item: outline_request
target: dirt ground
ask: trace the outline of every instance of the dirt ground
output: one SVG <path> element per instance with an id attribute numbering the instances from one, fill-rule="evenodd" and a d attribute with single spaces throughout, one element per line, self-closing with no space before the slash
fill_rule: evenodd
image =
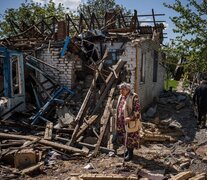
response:
<path id="1" fill-rule="evenodd" d="M 207 172 L 206 154 L 207 150 L 207 130 L 198 128 L 196 124 L 196 121 L 190 96 L 184 93 L 176 92 L 176 96 L 180 94 L 186 97 L 185 106 L 177 111 L 174 103 L 168 103 L 166 104 L 158 103 L 157 112 L 159 115 L 160 121 L 172 120 L 179 123 L 184 134 L 185 135 L 177 137 L 177 142 L 171 142 L 167 141 L 161 142 L 145 142 L 141 144 L 140 149 L 135 150 L 135 155 L 132 161 L 128 162 L 123 167 L 123 146 L 119 148 L 117 155 L 110 157 L 110 154 L 100 154 L 95 158 L 88 157 L 72 156 L 67 160 L 56 160 L 54 164 L 44 167 L 41 174 L 33 176 L 34 179 L 68 179 L 86 174 L 100 174 L 107 175 L 112 174 L 121 175 L 125 177 L 149 177 L 157 177 L 161 179 L 167 179 L 173 175 L 177 174 L 180 172 L 189 170 L 195 173 L 200 173 Z M 152 120 L 146 119 L 142 121 L 150 122 Z"/>
<path id="2" fill-rule="evenodd" d="M 141 143 L 140 148 L 135 150 L 133 160 L 125 163 L 123 167 L 123 158 L 124 146 L 120 147 L 116 155 L 108 153 L 109 154 L 99 153 L 96 158 L 90 156 L 90 154 L 86 157 L 74 154 L 66 157 L 61 156 L 47 162 L 46 165 L 42 166 L 39 171 L 29 176 L 10 176 L 10 179 L 45 179 L 43 180 L 55 179 L 62 180 L 78 178 L 82 177 L 84 180 L 84 175 L 88 174 L 93 175 L 98 174 L 104 176 L 115 175 L 129 178 L 129 177 L 137 179 L 142 177 L 148 179 L 168 179 L 174 175 L 184 171 L 193 171 L 195 174 L 207 172 L 207 130 L 198 128 L 196 124 L 196 120 L 192 104 L 191 98 L 188 94 L 181 92 L 174 92 L 163 96 L 164 101 L 158 101 L 156 115 L 159 115 L 159 122 L 166 123 L 170 122 L 175 124 L 172 129 L 170 125 L 165 131 L 172 130 L 177 126 L 183 134 L 175 137 L 176 141 L 145 141 Z M 184 106 L 181 108 L 176 108 L 176 102 L 171 100 L 175 97 L 184 97 Z M 156 123 L 154 118 L 147 118 L 143 115 L 143 122 L 147 124 L 156 124 Z M 4 179 L 8 179 L 8 177 Z"/>

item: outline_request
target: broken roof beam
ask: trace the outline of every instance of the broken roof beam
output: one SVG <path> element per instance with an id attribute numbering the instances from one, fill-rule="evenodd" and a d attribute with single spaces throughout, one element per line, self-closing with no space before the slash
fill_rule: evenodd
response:
<path id="1" fill-rule="evenodd" d="M 43 35 L 47 29 L 48 30 L 49 30 L 53 35 L 55 31 L 52 29 L 51 28 L 45 21 L 44 18 L 42 21 L 37 24 L 39 25 L 40 23 L 40 30 Z"/>
<path id="2" fill-rule="evenodd" d="M 78 28 L 77 28 L 75 23 L 73 21 L 71 17 L 67 14 L 66 15 L 66 19 L 68 26 L 68 32 L 70 32 L 70 28 L 69 30 L 70 26 L 70 21 L 78 34 L 80 33 Z"/>
<path id="3" fill-rule="evenodd" d="M 91 84 L 91 85 L 86 95 L 84 100 L 78 113 L 75 119 L 75 122 L 77 122 L 76 126 L 72 135 L 71 139 L 69 143 L 70 145 L 73 144 L 76 139 L 77 134 L 80 126 L 81 126 L 83 116 L 86 110 L 87 106 L 88 102 L 89 104 L 90 97 L 92 93 L 92 91 L 94 88 L 96 84 L 96 82 L 99 76 L 99 72 L 102 70 L 103 64 L 104 61 L 108 54 L 108 49 L 106 49 L 104 55 L 100 61 L 100 63 L 98 67 L 98 71 L 97 69 L 96 72 Z"/>
<path id="4" fill-rule="evenodd" d="M 77 134 L 79 130 L 79 128 L 82 122 L 81 121 L 84 113 L 85 113 L 87 107 L 87 103 L 88 104 L 93 90 L 96 84 L 97 79 L 98 79 L 99 74 L 99 70 L 100 72 L 103 66 L 103 62 L 99 64 L 98 70 L 96 70 L 96 72 L 91 84 L 91 85 L 86 95 L 84 100 L 78 113 L 75 119 L 76 124 L 77 123 L 73 133 L 70 141 L 69 144 L 72 145 L 76 139 Z"/>
<path id="5" fill-rule="evenodd" d="M 93 57 L 88 58 L 91 60 L 94 67 L 91 67 L 95 70 L 98 71 L 99 74 L 104 83 L 106 84 L 105 78 L 104 77 L 102 73 L 97 66 L 95 62 L 92 58 Z M 89 65 L 88 67 L 90 67 Z"/>
<path id="6" fill-rule="evenodd" d="M 117 20 L 118 18 L 118 28 L 113 28 L 107 30 L 110 32 L 125 33 L 128 32 L 134 32 L 138 29 L 139 29 L 140 26 L 139 21 L 137 16 L 137 12 L 138 11 L 134 10 L 134 15 L 132 16 L 126 16 L 124 17 L 121 11 L 120 14 L 119 13 Z M 129 22 L 126 22 L 124 18 L 127 17 L 128 19 L 130 18 L 132 19 L 127 21 Z M 120 25 L 124 24 L 125 26 L 123 27 Z M 121 19 L 121 17 L 123 22 L 122 24 Z"/>
<path id="7" fill-rule="evenodd" d="M 109 109 L 111 105 L 112 98 L 116 88 L 117 80 L 112 86 L 112 87 L 108 96 L 108 99 L 105 107 L 104 112 L 100 121 L 102 123 L 103 121 L 103 124 L 101 128 L 100 127 L 100 132 L 101 132 L 99 136 L 98 140 L 96 144 L 94 154 L 92 155 L 96 156 L 98 152 L 103 138 L 106 130 L 107 124 L 108 126 L 108 122 L 110 115 L 110 109 Z"/>
<path id="8" fill-rule="evenodd" d="M 107 29 L 110 28 L 108 29 L 112 29 L 116 28 L 116 19 L 118 14 L 114 11 L 112 12 L 106 12 L 105 15 L 104 19 L 105 27 L 102 27 Z"/>
<path id="9" fill-rule="evenodd" d="M 64 150 L 68 152 L 79 153 L 83 155 L 87 155 L 88 154 L 84 151 L 77 148 L 71 147 L 70 146 L 58 143 L 49 141 L 48 140 L 40 139 L 39 139 L 37 143 L 42 144 L 48 146 L 50 146 L 56 149 L 59 149 Z M 13 134 L 4 133 L 0 133 L 0 138 L 7 139 L 20 139 L 25 140 L 34 141 L 39 137 L 32 136 L 28 136 Z"/>
<path id="10" fill-rule="evenodd" d="M 93 12 L 91 16 L 90 26 L 89 24 L 90 29 L 93 29 L 91 28 L 95 29 L 96 28 L 95 23 L 96 22 L 98 30 L 99 28 L 100 30 L 101 26 L 94 12 Z"/>
<path id="11" fill-rule="evenodd" d="M 12 20 L 10 19 L 8 20 L 11 26 L 15 33 L 16 34 L 20 33 L 16 30 L 16 28 L 20 31 L 22 32 L 23 30 Z"/>
<path id="12" fill-rule="evenodd" d="M 130 29 L 136 30 L 135 29 L 139 28 L 140 25 L 139 22 L 137 15 L 137 11 L 135 9 L 134 11 L 134 15 L 131 19 L 130 25 Z"/>
<path id="13" fill-rule="evenodd" d="M 57 83 L 56 79 L 55 81 L 54 78 L 49 76 L 45 71 L 43 71 L 36 67 L 31 64 L 32 63 L 26 62 L 25 64 L 31 68 L 37 71 L 43 75 L 45 77 L 55 86 L 60 85 L 58 81 Z"/>
<path id="14" fill-rule="evenodd" d="M 106 96 L 109 89 L 116 78 L 115 73 L 114 75 L 114 71 L 116 74 L 120 74 L 119 73 L 125 64 L 126 62 L 120 59 L 117 63 L 113 69 L 115 70 L 113 71 L 112 71 L 109 75 L 106 80 L 106 84 L 108 85 L 103 84 L 99 92 L 99 96 L 97 97 L 98 101 L 96 104 L 96 106 L 93 111 L 92 114 L 95 114 L 99 108 L 103 101 L 105 97 Z"/>
<path id="15" fill-rule="evenodd" d="M 141 15 L 136 15 L 139 17 L 152 16 L 152 14 L 143 14 Z M 154 14 L 154 16 L 165 16 L 165 14 Z"/>
<path id="16" fill-rule="evenodd" d="M 36 84 L 37 86 L 38 84 L 39 88 L 41 88 L 47 96 L 49 98 L 51 98 L 51 96 L 44 87 L 32 73 L 29 73 L 29 74 Z"/>
<path id="17" fill-rule="evenodd" d="M 55 70 L 59 71 L 59 69 L 41 60 L 31 55 L 24 53 L 26 59 L 30 60 L 30 59 L 36 62 L 41 63 L 45 65 L 50 67 L 51 68 L 55 69 Z"/>
<path id="18" fill-rule="evenodd" d="M 84 122 L 85 122 L 80 128 L 78 134 L 77 132 L 76 139 L 77 139 L 84 133 L 87 128 L 97 120 L 98 116 L 99 115 L 94 115 L 90 117 L 89 120 L 85 120 Z"/>
<path id="19" fill-rule="evenodd" d="M 82 13 L 80 13 L 79 24 L 79 32 L 83 32 L 85 25 L 86 25 L 88 29 L 90 29 L 90 25 L 88 23 L 86 19 Z M 85 23 L 84 25 L 83 23 L 83 19 Z"/>
<path id="20" fill-rule="evenodd" d="M 125 18 L 121 10 L 120 13 L 119 13 L 123 23 L 126 28 L 127 26 L 127 22 L 126 24 Z"/>
<path id="21" fill-rule="evenodd" d="M 154 13 L 154 9 L 152 9 L 152 18 L 153 16 L 154 27 L 156 27 L 156 22 Z"/>
<path id="22" fill-rule="evenodd" d="M 22 30 L 24 31 L 30 27 L 23 21 L 21 21 Z M 35 24 L 34 20 L 32 23 L 33 24 Z"/>

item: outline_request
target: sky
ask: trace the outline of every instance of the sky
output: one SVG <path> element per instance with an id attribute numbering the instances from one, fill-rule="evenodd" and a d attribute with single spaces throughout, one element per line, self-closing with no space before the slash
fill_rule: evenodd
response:
<path id="1" fill-rule="evenodd" d="M 172 17 L 178 15 L 174 11 L 163 6 L 164 1 L 168 4 L 174 4 L 172 3 L 176 1 L 174 0 L 115 0 L 116 3 L 122 5 L 128 9 L 132 10 L 132 12 L 136 9 L 139 15 L 140 14 L 151 14 L 153 8 L 155 14 L 166 14 L 163 16 L 158 16 L 157 15 L 156 20 L 167 21 L 163 24 L 165 24 L 166 28 L 164 32 L 167 33 L 164 43 L 167 43 L 170 39 L 174 39 L 176 35 L 177 34 L 174 34 L 172 28 L 173 30 L 174 26 L 169 17 Z M 26 1 L 31 2 L 28 0 L 0 0 L 0 14 L 4 14 L 4 11 L 9 8 L 18 8 L 20 5 Z M 69 7 L 71 10 L 76 8 L 80 3 L 84 3 L 88 0 L 52 0 L 56 3 L 63 3 L 65 7 Z M 49 0 L 32 0 L 35 2 L 45 3 Z M 142 20 L 151 20 L 153 19 L 149 17 Z M 182 0 L 182 2 L 186 2 L 188 0 Z"/>

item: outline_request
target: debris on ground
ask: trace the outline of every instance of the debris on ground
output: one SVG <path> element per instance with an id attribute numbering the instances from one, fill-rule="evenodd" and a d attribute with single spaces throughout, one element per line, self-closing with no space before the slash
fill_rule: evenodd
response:
<path id="1" fill-rule="evenodd" d="M 115 28 L 115 22 L 107 23 L 97 30 L 79 31 L 68 15 L 67 22 L 72 23 L 77 33 L 72 37 L 58 29 L 55 33 L 44 23 L 31 26 L 27 31 L 21 32 L 17 35 L 0 40 L 1 45 L 0 50 L 0 78 L 4 77 L 0 85 L 0 179 L 16 179 L 26 177 L 35 177 L 35 179 L 130 179 L 136 179 L 140 178 L 147 179 L 205 179 L 207 170 L 207 134 L 206 129 L 197 129 L 191 98 L 189 94 L 173 91 L 161 91 L 164 81 L 161 77 L 158 82 L 155 76 L 149 78 L 153 78 L 155 91 L 143 85 L 144 79 L 139 83 L 137 74 L 139 71 L 137 54 L 141 49 L 137 48 L 148 46 L 154 55 L 154 59 L 161 70 L 157 73 L 164 73 L 163 64 L 158 63 L 158 50 L 163 39 L 163 33 L 164 25 L 155 23 L 156 27 L 138 25 L 137 12 L 135 11 L 129 22 L 130 26 L 120 27 Z M 128 162 L 123 167 L 123 159 L 124 147 L 122 146 L 115 153 L 111 141 L 114 130 L 115 107 L 119 93 L 117 85 L 124 81 L 132 83 L 135 91 L 140 93 L 140 100 L 143 105 L 142 114 L 142 136 L 139 149 L 135 150 L 135 156 L 132 161 Z M 106 14 L 105 21 L 118 17 L 113 14 Z M 119 23 L 125 20 L 119 17 Z M 146 81 L 146 86 L 153 84 Z M 115 51 L 110 51 L 113 45 Z M 95 26 L 96 22 L 90 22 Z M 147 55 L 152 57 L 151 52 Z M 153 13 L 153 17 L 157 16 Z"/>

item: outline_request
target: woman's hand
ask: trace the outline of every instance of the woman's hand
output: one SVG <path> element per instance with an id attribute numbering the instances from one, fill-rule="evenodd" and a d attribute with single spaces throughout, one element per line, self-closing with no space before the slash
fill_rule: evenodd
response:
<path id="1" fill-rule="evenodd" d="M 131 119 L 130 117 L 126 117 L 125 120 L 125 124 L 126 124 L 130 123 L 128 122 L 132 120 Z"/>

